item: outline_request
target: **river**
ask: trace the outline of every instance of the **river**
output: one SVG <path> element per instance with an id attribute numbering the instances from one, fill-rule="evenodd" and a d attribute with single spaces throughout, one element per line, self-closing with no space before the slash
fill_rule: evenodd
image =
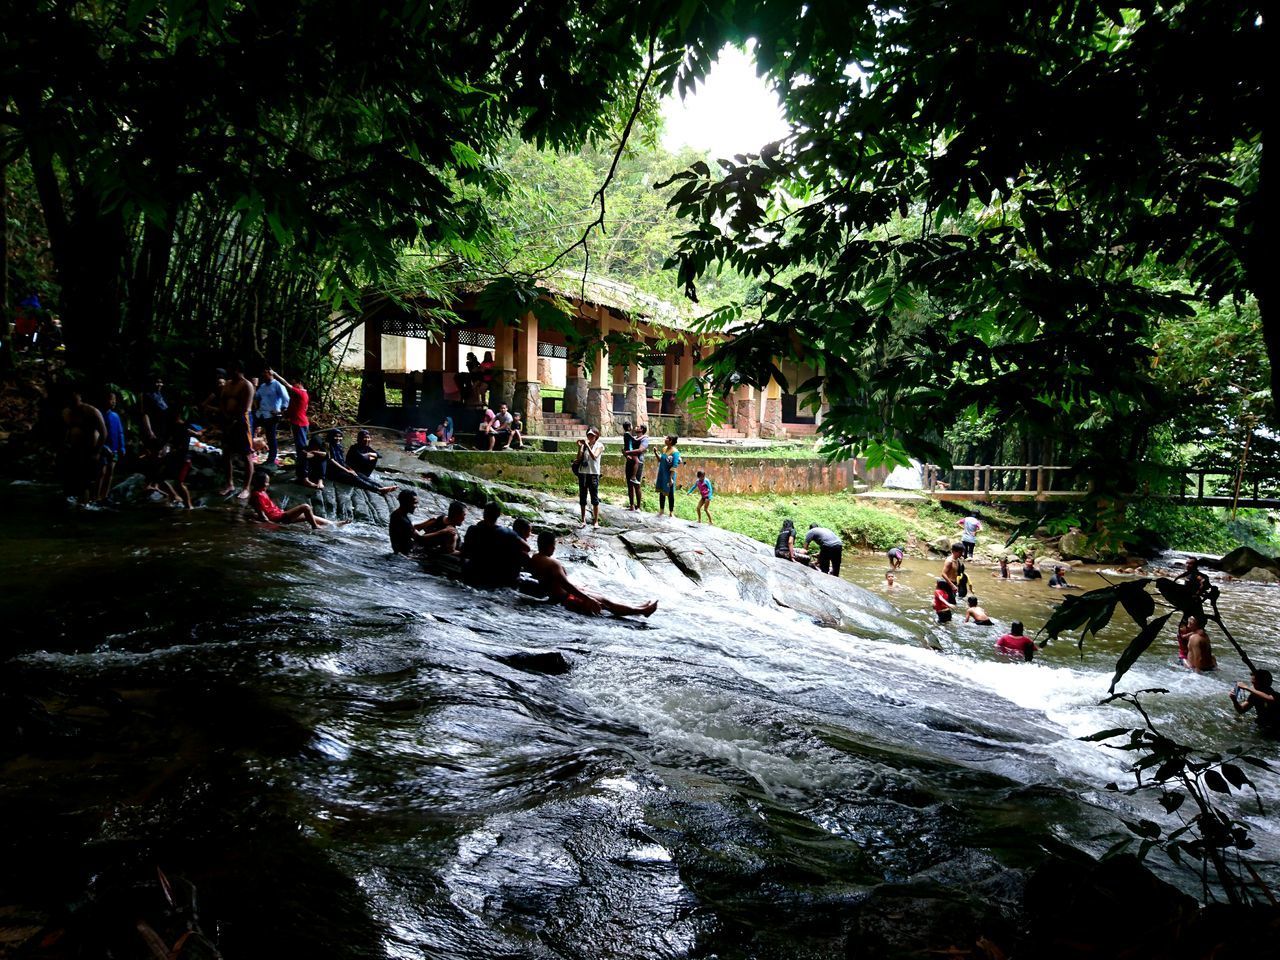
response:
<path id="1" fill-rule="evenodd" d="M 145 896 L 157 865 L 198 885 L 206 928 L 228 956 L 439 957 L 652 957 L 845 956 L 846 910 L 876 884 L 924 877 L 999 899 L 1011 868 L 1029 866 L 1066 847 L 1099 853 L 1119 836 L 1115 814 L 1157 818 L 1154 802 L 1103 792 L 1105 781 L 1123 779 L 1123 757 L 1075 737 L 1134 720 L 1119 707 L 1098 707 L 1127 634 L 1115 625 L 1080 652 L 1064 638 L 1029 665 L 1000 660 L 989 649 L 999 630 L 934 625 L 927 606 L 936 564 L 908 560 L 893 635 L 868 638 L 819 627 L 781 610 L 711 603 L 641 576 L 634 591 L 663 599 L 652 621 L 586 620 L 440 580 L 388 555 L 384 531 L 356 523 L 336 533 L 266 532 L 229 512 L 144 510 L 48 520 L 32 493 L 10 488 L 14 510 L 0 552 L 7 703 L 34 696 L 52 713 L 0 751 L 1 901 L 58 918 L 73 906 L 107 928 Z M 1232 714 L 1225 693 L 1242 670 L 1220 644 L 1221 675 L 1197 677 L 1175 668 L 1172 649 L 1151 651 L 1125 679 L 1126 688 L 1169 687 L 1152 709 L 1177 737 L 1218 748 L 1244 742 L 1268 760 L 1279 754 Z M 1224 590 L 1222 609 L 1259 662 L 1280 663 L 1276 588 L 1233 583 Z M 991 616 L 1040 625 L 1057 596 L 1041 583 L 987 583 L 979 570 L 977 587 Z M 1244 805 L 1264 859 L 1280 860 L 1277 782 L 1259 777 L 1267 814 Z M 566 674 L 531 673 L 502 659 L 526 650 L 560 650 L 573 665 Z M 880 558 L 850 559 L 846 576 L 875 588 L 884 572 Z M 1162 874 L 1195 892 L 1194 881 L 1157 862 Z M 1074 575 L 1086 588 L 1101 582 L 1095 572 Z"/>

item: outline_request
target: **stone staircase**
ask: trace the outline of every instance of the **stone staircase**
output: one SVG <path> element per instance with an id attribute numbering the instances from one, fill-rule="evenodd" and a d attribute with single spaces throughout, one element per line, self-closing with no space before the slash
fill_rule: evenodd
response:
<path id="1" fill-rule="evenodd" d="M 575 439 L 584 436 L 585 424 L 575 414 L 563 412 L 544 412 L 542 414 L 542 424 L 537 435 L 558 439 Z"/>
<path id="2" fill-rule="evenodd" d="M 817 435 L 818 429 L 817 424 L 785 423 L 783 428 L 788 438 L 812 437 Z"/>
<path id="3" fill-rule="evenodd" d="M 708 429 L 709 436 L 722 439 L 745 439 L 746 435 L 745 433 L 731 426 L 724 425 L 713 426 Z"/>

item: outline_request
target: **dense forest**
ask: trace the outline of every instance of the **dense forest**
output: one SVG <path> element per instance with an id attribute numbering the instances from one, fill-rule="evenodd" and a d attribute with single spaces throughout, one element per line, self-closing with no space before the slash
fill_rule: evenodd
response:
<path id="1" fill-rule="evenodd" d="M 823 382 L 789 386 L 830 402 L 826 441 L 835 455 L 1078 464 L 1108 482 L 1132 485 L 1137 462 L 1278 465 L 1274 407 L 1260 264 L 1262 13 L 1246 3 L 1031 3 L 1014 16 L 971 2 L 830 10 L 795 3 L 707 4 L 383 4 L 367 19 L 325 0 L 271 4 L 142 1 L 6 3 L 5 108 L 0 128 L 6 230 L 4 299 L 8 312 L 33 294 L 62 320 L 71 368 L 93 378 L 136 378 L 157 363 L 184 365 L 221 350 L 315 371 L 331 362 L 327 348 L 377 296 L 446 304 L 460 281 L 489 283 L 492 311 L 517 316 L 552 276 L 591 270 L 668 300 L 694 300 L 709 331 L 734 323 L 737 337 L 708 362 L 706 392 L 768 380 L 778 356 L 822 368 Z M 659 97 L 693 91 L 723 44 L 753 39 L 759 70 L 777 90 L 794 133 L 756 154 L 725 158 L 669 154 L 659 146 Z M 1205 69 L 1185 70 L 1192 44 Z"/>

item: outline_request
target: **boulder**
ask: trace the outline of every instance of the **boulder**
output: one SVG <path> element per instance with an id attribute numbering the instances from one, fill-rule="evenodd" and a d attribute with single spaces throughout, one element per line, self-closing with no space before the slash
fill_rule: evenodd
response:
<path id="1" fill-rule="evenodd" d="M 1061 536 L 1058 547 L 1059 552 L 1065 560 L 1082 560 L 1096 562 L 1103 560 L 1103 555 L 1088 543 L 1088 539 L 1085 534 L 1072 531 Z"/>

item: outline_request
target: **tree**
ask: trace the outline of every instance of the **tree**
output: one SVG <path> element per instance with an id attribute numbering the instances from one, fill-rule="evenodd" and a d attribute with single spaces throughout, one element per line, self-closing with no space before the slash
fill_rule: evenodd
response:
<path id="1" fill-rule="evenodd" d="M 268 4 L 220 0 L 5 0 L 3 42 L 4 113 L 0 116 L 0 165 L 28 157 L 63 298 L 60 305 L 72 363 L 93 371 L 122 356 L 145 359 L 174 331 L 240 350 L 278 351 L 272 340 L 295 314 L 306 314 L 309 327 L 289 331 L 314 345 L 323 303 L 340 304 L 395 277 L 402 248 L 416 243 L 436 249 L 470 245 L 489 228 L 484 203 L 456 187 L 490 183 L 494 150 L 512 133 L 549 146 L 573 146 L 614 129 L 616 103 L 628 101 L 646 54 L 639 40 L 651 27 L 623 3 L 387 2 L 354 7 L 336 0 L 280 0 Z"/>
<path id="2" fill-rule="evenodd" d="M 867 448 L 899 461 L 909 452 L 946 460 L 936 429 L 960 411 L 990 412 L 997 425 L 1021 422 L 1060 432 L 1085 416 L 1136 417 L 1153 409 L 1150 337 L 1163 319 L 1191 315 L 1190 295 L 1147 281 L 1153 262 L 1176 267 L 1207 302 L 1254 297 L 1264 318 L 1261 207 L 1263 14 L 1257 5 L 1190 0 L 1183 3 L 1032 2 L 1019 5 L 914 1 L 837 13 L 823 4 L 760 3 L 735 18 L 742 36 L 755 35 L 758 65 L 776 84 L 795 134 L 755 155 L 696 165 L 677 175 L 673 206 L 692 222 L 671 262 L 692 298 L 706 273 L 724 263 L 762 282 L 761 310 L 711 361 L 715 386 L 768 380 L 775 356 L 795 357 L 824 367 L 830 442 L 845 454 Z M 1265 324 L 1275 385 L 1280 344 L 1273 326 Z M 923 320 L 908 329 L 894 319 L 907 309 Z M 737 310 L 721 316 L 742 323 Z"/>

